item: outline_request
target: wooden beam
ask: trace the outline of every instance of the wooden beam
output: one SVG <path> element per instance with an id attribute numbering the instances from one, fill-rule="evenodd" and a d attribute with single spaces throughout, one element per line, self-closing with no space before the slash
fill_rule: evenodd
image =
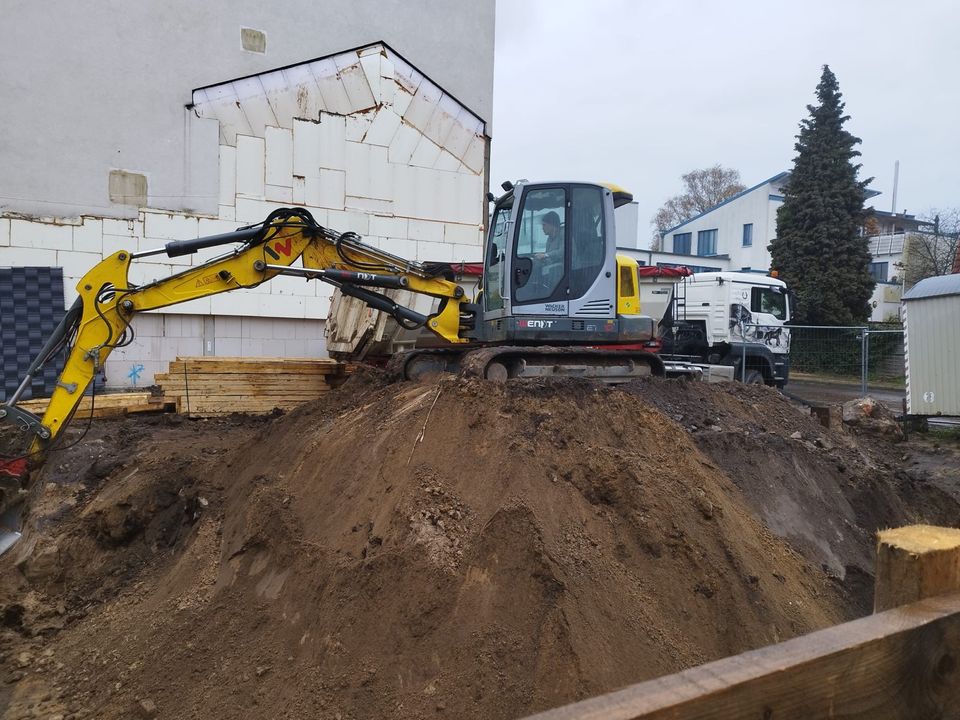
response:
<path id="1" fill-rule="evenodd" d="M 930 598 L 761 649 L 734 656 L 588 700 L 532 716 L 527 720 L 713 720 L 802 718 L 812 720 L 843 717 L 847 720 L 902 720 L 906 718 L 956 718 L 960 704 L 960 593 Z"/>
<path id="2" fill-rule="evenodd" d="M 272 373 L 252 373 L 246 372 L 229 374 L 225 373 L 211 373 L 207 372 L 188 374 L 186 379 L 182 373 L 164 373 L 155 375 L 155 382 L 164 387 L 170 384 L 186 384 L 191 385 L 198 381 L 256 385 L 283 384 L 294 384 L 308 386 L 325 386 L 329 375 L 325 374 L 308 375 L 296 374 L 287 374 L 280 371 Z"/>
<path id="3" fill-rule="evenodd" d="M 203 403 L 211 405 L 219 403 L 225 406 L 261 408 L 271 408 L 275 403 L 301 404 L 315 400 L 320 396 L 316 394 L 279 394 L 268 397 L 259 397 L 243 395 L 209 394 L 195 393 L 190 392 L 189 396 L 182 394 L 178 396 L 181 402 L 185 402 L 188 396 L 191 406 Z"/>
<path id="4" fill-rule="evenodd" d="M 223 362 L 230 363 L 270 364 L 283 365 L 294 363 L 337 366 L 343 363 L 331 358 L 261 356 L 178 356 L 174 362 L 181 362 L 185 361 L 203 364 L 216 365 Z"/>
<path id="5" fill-rule="evenodd" d="M 326 359 L 277 358 L 273 357 L 257 358 L 212 357 L 198 357 L 180 358 L 170 363 L 168 373 L 172 375 L 183 375 L 185 367 L 187 373 L 273 373 L 282 372 L 288 374 L 314 374 L 321 375 L 342 373 L 344 369 L 342 365 L 336 361 Z"/>
<path id="6" fill-rule="evenodd" d="M 208 356 L 204 357 L 181 357 L 170 363 L 168 372 L 155 375 L 156 382 L 163 388 L 164 394 L 176 399 L 178 412 L 189 412 L 193 415 L 220 415 L 233 412 L 268 413 L 275 408 L 290 409 L 320 397 L 331 389 L 330 382 L 340 380 L 348 370 L 345 365 L 331 359 L 266 357 L 246 358 Z"/>
<path id="7" fill-rule="evenodd" d="M 251 382 L 243 381 L 231 382 L 223 378 L 217 378 L 206 376 L 196 376 L 187 382 L 168 380 L 158 381 L 165 394 L 177 393 L 181 394 L 186 391 L 194 392 L 195 389 L 205 388 L 217 391 L 231 392 L 235 394 L 239 392 L 259 393 L 282 392 L 286 390 L 294 390 L 298 392 L 323 392 L 329 390 L 329 385 L 321 378 L 314 378 L 298 382 L 290 379 L 269 379 L 262 382 Z"/>
<path id="8" fill-rule="evenodd" d="M 112 393 L 98 394 L 93 398 L 94 412 L 93 417 L 106 417 L 130 413 L 147 412 L 162 412 L 165 405 L 174 403 L 176 399 L 156 396 L 147 391 L 130 393 Z M 17 405 L 23 409 L 41 416 L 46 410 L 49 403 L 49 398 L 24 400 Z M 91 404 L 91 396 L 84 396 L 78 405 L 76 417 L 89 416 Z"/>
<path id="9" fill-rule="evenodd" d="M 936 595 L 960 591 L 960 530 L 926 525 L 914 525 L 895 529 L 882 531 L 878 535 L 874 612 L 878 612 Z"/>
<path id="10" fill-rule="evenodd" d="M 199 365 L 188 361 L 184 363 L 174 361 L 169 364 L 168 376 L 183 376 L 185 366 L 188 377 L 201 374 L 218 375 L 241 373 L 247 374 L 252 373 L 266 374 L 281 373 L 289 375 L 314 375 L 323 376 L 339 374 L 339 369 L 326 365 L 302 365 L 298 364 L 286 366 L 267 364 L 258 366 L 253 364 L 243 363 L 225 363 L 217 366 Z"/>
<path id="11" fill-rule="evenodd" d="M 528 720 L 732 720 L 736 718 L 846 718 L 850 720 L 950 717 L 960 716 L 960 530 L 919 525 L 879 532 L 875 603 L 878 613 L 865 618 L 630 687 L 623 690 L 532 716 Z"/>

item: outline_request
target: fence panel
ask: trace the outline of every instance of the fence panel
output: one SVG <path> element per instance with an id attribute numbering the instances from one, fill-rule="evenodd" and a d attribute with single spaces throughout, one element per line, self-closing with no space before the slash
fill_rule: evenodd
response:
<path id="1" fill-rule="evenodd" d="M 902 327 L 876 324 L 869 326 L 790 326 L 790 346 L 791 369 L 787 392 L 802 400 L 820 403 L 836 403 L 870 394 L 876 397 L 896 411 L 900 411 L 904 393 L 905 373 Z M 757 333 L 763 333 L 762 326 L 755 326 Z"/>
<path id="2" fill-rule="evenodd" d="M 881 386 L 903 384 L 905 379 L 904 333 L 902 329 L 869 329 L 867 333 L 867 349 L 868 363 L 866 380 L 867 384 L 876 384 Z"/>
<path id="3" fill-rule="evenodd" d="M 856 382 L 860 380 L 863 368 L 864 348 L 864 327 L 795 326 L 790 328 L 791 338 L 791 373 L 815 375 L 823 379 L 832 378 L 849 382 Z"/>

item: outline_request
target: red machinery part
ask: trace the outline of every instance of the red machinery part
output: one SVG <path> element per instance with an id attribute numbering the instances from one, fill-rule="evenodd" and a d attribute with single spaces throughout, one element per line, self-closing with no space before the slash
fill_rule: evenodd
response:
<path id="1" fill-rule="evenodd" d="M 679 278 L 688 276 L 693 274 L 691 270 L 685 266 L 673 267 L 645 266 L 638 266 L 638 275 L 641 277 L 652 277 Z"/>
<path id="2" fill-rule="evenodd" d="M 27 458 L 22 458 L 6 459 L 0 458 L 0 475 L 3 475 L 16 478 L 21 478 L 27 473 Z"/>

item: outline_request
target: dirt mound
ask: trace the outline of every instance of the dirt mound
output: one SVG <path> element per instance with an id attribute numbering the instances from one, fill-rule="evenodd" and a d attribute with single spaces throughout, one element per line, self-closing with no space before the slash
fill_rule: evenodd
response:
<path id="1" fill-rule="evenodd" d="M 200 422 L 161 418 L 98 424 L 95 436 L 47 463 L 22 546 L 0 561 L 0 606 L 7 684 L 0 686 L 0 708 L 10 718 L 35 714 L 117 718 L 157 711 L 160 717 L 515 717 L 839 622 L 855 611 L 837 583 L 765 527 L 765 522 L 832 569 L 864 562 L 857 486 L 821 489 L 819 475 L 863 451 L 823 432 L 771 392 L 660 381 L 613 389 L 579 381 L 489 383 L 445 378 L 435 385 L 387 385 L 370 375 L 282 418 Z M 812 541 L 823 528 L 801 526 L 840 501 L 849 504 L 822 521 L 855 534 L 856 541 Z M 876 517 L 905 512 L 893 488 Z M 760 485 L 770 472 L 777 477 L 772 495 Z"/>
<path id="2" fill-rule="evenodd" d="M 906 449 L 890 441 L 879 441 L 850 434 L 843 429 L 825 429 L 815 418 L 793 406 L 784 396 L 770 387 L 733 384 L 681 384 L 640 381 L 625 388 L 684 427 L 697 447 L 736 483 L 750 507 L 776 535 L 785 538 L 809 560 L 831 575 L 843 579 L 852 571 L 850 589 L 855 591 L 862 575 L 872 576 L 875 534 L 880 529 L 923 521 L 952 525 L 958 521 L 958 506 L 954 499 L 919 475 L 910 475 L 902 469 Z M 872 583 L 862 584 L 855 598 L 863 612 L 868 612 L 872 601 Z"/>

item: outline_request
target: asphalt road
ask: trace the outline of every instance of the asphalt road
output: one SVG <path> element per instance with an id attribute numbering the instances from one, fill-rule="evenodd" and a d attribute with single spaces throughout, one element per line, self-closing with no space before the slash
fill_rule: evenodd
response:
<path id="1" fill-rule="evenodd" d="M 791 378 L 784 389 L 784 393 L 809 403 L 836 404 L 861 397 L 861 387 L 859 383 L 828 382 L 809 379 L 797 379 Z M 893 411 L 899 414 L 903 411 L 904 390 L 870 387 L 867 394 L 883 403 Z"/>

